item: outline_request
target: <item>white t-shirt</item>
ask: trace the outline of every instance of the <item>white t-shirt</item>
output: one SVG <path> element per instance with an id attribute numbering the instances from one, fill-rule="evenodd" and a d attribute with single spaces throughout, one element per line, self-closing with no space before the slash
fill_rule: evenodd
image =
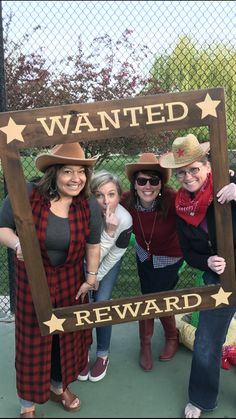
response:
<path id="1" fill-rule="evenodd" d="M 122 206 L 118 203 L 115 213 L 119 221 L 114 237 L 108 235 L 105 230 L 102 231 L 101 238 L 101 260 L 98 271 L 97 281 L 101 281 L 103 278 L 110 270 L 121 258 L 124 254 L 128 246 L 130 238 L 132 231 L 132 218 L 128 211 Z"/>

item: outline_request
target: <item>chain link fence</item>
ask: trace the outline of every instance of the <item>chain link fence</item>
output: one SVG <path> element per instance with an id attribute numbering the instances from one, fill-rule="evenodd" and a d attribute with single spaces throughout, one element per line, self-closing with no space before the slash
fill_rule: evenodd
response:
<path id="1" fill-rule="evenodd" d="M 4 56 L 0 63 L 0 74 L 5 76 L 4 88 L 2 92 L 1 103 L 5 103 L 8 111 L 52 106 L 80 102 L 89 102 L 124 98 L 132 96 L 156 94 L 164 92 L 177 92 L 224 86 L 226 99 L 228 145 L 230 166 L 234 169 L 236 165 L 235 151 L 236 147 L 236 24 L 236 1 L 57 1 L 2 1 L 2 32 Z M 124 164 L 137 159 L 137 155 L 144 151 L 151 151 L 157 154 L 167 150 L 175 137 L 183 132 L 163 132 L 156 137 L 148 136 L 99 141 L 82 144 L 88 155 L 102 154 L 96 169 L 105 168 L 119 174 L 125 191 L 129 187 L 124 172 Z M 1 246 L 0 312 L 5 316 L 14 314 L 14 266 L 12 253 Z M 120 297 L 140 294 L 133 246 L 131 242 L 125 255 L 118 283 L 114 291 L 114 297 Z M 26 179 L 30 179 L 35 176 L 34 158 L 39 149 L 30 149 L 23 151 L 21 157 Z M 199 273 L 186 266 L 181 270 L 180 288 L 194 286 L 199 280 Z M 191 131 L 202 140 L 208 140 L 208 133 L 204 126 Z M 6 191 L 2 171 L 0 171 L 0 202 L 5 197 Z"/>

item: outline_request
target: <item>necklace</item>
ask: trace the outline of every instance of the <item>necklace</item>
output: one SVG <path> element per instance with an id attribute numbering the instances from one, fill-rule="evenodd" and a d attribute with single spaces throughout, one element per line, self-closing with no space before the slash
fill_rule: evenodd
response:
<path id="1" fill-rule="evenodd" d="M 155 215 L 154 219 L 150 236 L 149 240 L 147 241 L 145 237 L 143 228 L 140 217 L 139 212 L 137 209 L 138 221 L 139 219 L 140 228 L 142 233 L 143 239 L 146 245 L 147 255 L 148 253 L 148 257 L 149 261 L 151 257 L 150 250 L 150 246 L 152 239 L 155 226 L 156 222 L 157 215 L 157 211 L 155 211 Z"/>

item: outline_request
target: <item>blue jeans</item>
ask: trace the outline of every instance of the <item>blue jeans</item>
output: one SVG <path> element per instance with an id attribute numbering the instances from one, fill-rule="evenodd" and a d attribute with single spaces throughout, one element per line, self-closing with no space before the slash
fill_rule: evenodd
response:
<path id="1" fill-rule="evenodd" d="M 228 328 L 236 310 L 236 306 L 226 306 L 226 307 L 215 309 L 204 310 L 199 312 L 199 321 L 195 335 L 190 377 L 188 393 L 189 391 L 189 401 L 195 406 L 204 411 L 210 411 L 216 408 L 219 388 L 222 348 L 227 334 Z M 217 283 L 217 275 L 205 272 L 203 276 L 206 284 Z"/>
<path id="2" fill-rule="evenodd" d="M 34 406 L 35 404 L 34 402 L 28 401 L 24 399 L 20 398 L 19 399 L 21 407 L 25 408 L 29 408 Z"/>
<path id="3" fill-rule="evenodd" d="M 107 274 L 103 277 L 102 281 L 100 281 L 98 290 L 93 292 L 91 298 L 93 302 L 97 302 L 101 301 L 110 300 L 111 298 L 113 289 L 117 281 L 122 261 L 122 259 L 120 259 Z M 112 331 L 112 326 L 110 325 L 108 326 L 96 327 L 97 348 L 96 355 L 99 356 L 108 356 L 110 348 L 111 335 Z"/>

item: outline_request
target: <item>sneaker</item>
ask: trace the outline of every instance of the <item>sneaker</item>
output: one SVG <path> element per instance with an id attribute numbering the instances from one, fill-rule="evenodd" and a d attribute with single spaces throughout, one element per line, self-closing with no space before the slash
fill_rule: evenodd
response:
<path id="1" fill-rule="evenodd" d="M 109 360 L 108 358 L 104 359 L 100 357 L 97 357 L 96 361 L 91 370 L 89 373 L 89 380 L 93 382 L 96 382 L 104 378 L 106 374 L 109 362 Z"/>
<path id="2" fill-rule="evenodd" d="M 80 373 L 77 378 L 80 381 L 84 381 L 88 380 L 89 374 L 89 361 L 86 366 Z"/>
<path id="3" fill-rule="evenodd" d="M 185 418 L 200 418 L 201 414 L 201 410 L 190 403 L 188 403 L 185 408 Z"/>

